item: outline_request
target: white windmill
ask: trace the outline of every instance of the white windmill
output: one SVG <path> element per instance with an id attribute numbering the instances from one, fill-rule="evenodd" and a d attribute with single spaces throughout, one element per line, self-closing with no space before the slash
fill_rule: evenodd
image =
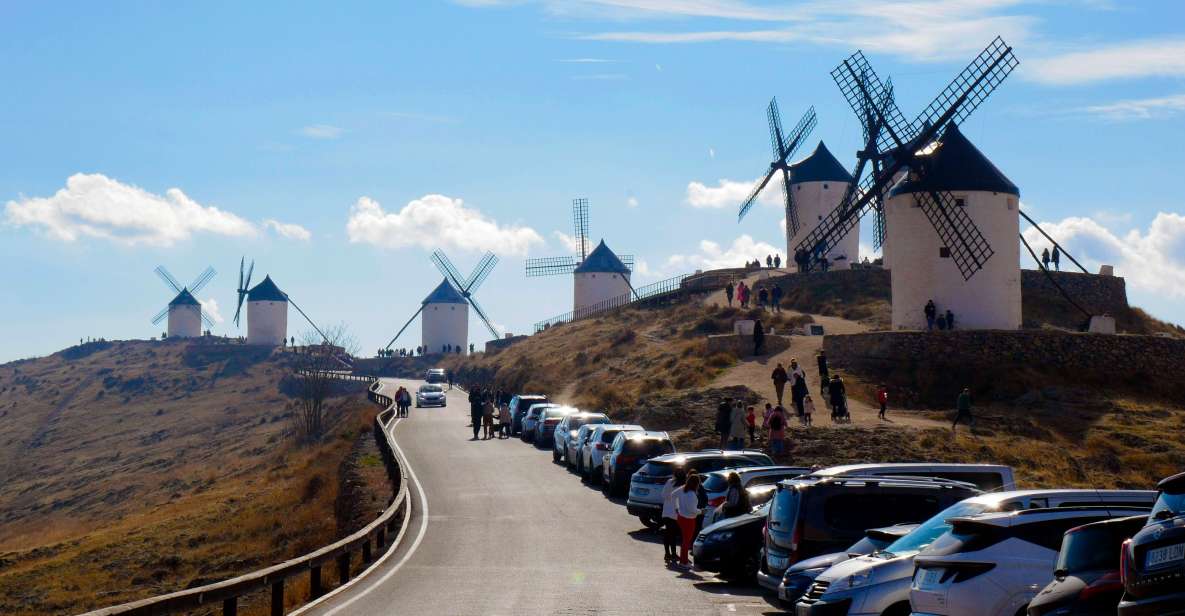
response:
<path id="1" fill-rule="evenodd" d="M 269 275 L 265 275 L 265 279 L 254 287 L 250 286 L 255 262 L 246 267 L 244 256 L 240 264 L 240 276 L 237 290 L 238 302 L 233 320 L 236 326 L 240 326 L 240 320 L 243 303 L 247 304 L 247 344 L 278 346 L 283 345 L 287 337 L 287 313 L 289 305 L 296 309 L 322 338 L 323 341 L 327 340 L 325 334 L 296 304 L 287 293 L 282 292 Z"/>
<path id="2" fill-rule="evenodd" d="M 579 198 L 573 200 L 573 216 L 576 247 L 579 256 L 537 258 L 526 260 L 526 277 L 573 274 L 573 311 L 576 312 L 608 300 L 635 293 L 630 280 L 633 263 L 633 255 L 616 255 L 603 240 L 590 252 L 588 235 L 589 217 L 587 199 Z"/>
<path id="3" fill-rule="evenodd" d="M 422 328 L 421 346 L 425 353 L 460 352 L 467 349 L 469 308 L 473 308 L 494 339 L 499 338 L 499 333 L 472 295 L 489 275 L 499 258 L 489 251 L 485 254 L 468 278 L 462 278 L 459 272 L 443 252 L 436 249 L 430 258 L 444 276 L 442 281 L 421 303 L 419 308 L 398 331 L 385 348 L 389 349 L 415 319 L 422 314 L 421 324 Z"/>
<path id="4" fill-rule="evenodd" d="M 200 337 L 203 325 L 213 327 L 213 322 L 203 309 L 200 303 L 193 294 L 199 292 L 217 273 L 212 267 L 208 267 L 189 286 L 183 286 L 162 266 L 158 266 L 154 271 L 163 282 L 177 294 L 165 308 L 152 318 L 151 322 L 156 325 L 167 318 L 166 334 L 168 338 Z"/>

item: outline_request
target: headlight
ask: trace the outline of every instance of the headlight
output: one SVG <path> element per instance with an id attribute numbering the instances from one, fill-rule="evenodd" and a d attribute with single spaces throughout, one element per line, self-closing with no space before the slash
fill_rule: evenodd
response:
<path id="1" fill-rule="evenodd" d="M 830 591 L 841 591 L 856 588 L 868 584 L 872 576 L 871 571 L 864 571 L 841 578 L 832 583 L 828 589 Z"/>
<path id="2" fill-rule="evenodd" d="M 712 542 L 710 543 L 730 541 L 734 535 L 734 531 L 728 530 L 709 534 L 705 539 L 705 543 Z"/>

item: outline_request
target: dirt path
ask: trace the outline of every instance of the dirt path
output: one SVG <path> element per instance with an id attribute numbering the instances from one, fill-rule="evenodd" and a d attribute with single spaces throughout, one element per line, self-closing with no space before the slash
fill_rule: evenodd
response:
<path id="1" fill-rule="evenodd" d="M 820 394 L 816 356 L 822 347 L 823 336 L 796 336 L 792 338 L 791 347 L 783 352 L 768 356 L 744 358 L 735 366 L 727 370 L 711 383 L 712 388 L 739 385 L 747 386 L 766 398 L 761 403 L 777 404 L 770 375 L 780 361 L 788 370 L 791 358 L 797 358 L 807 373 L 808 388 L 816 404 L 815 423 L 819 425 L 831 425 L 829 418 L 830 413 Z M 888 426 L 925 428 L 948 427 L 945 422 L 933 420 L 911 412 L 894 412 L 890 404 L 888 419 L 882 420 L 877 417 L 879 408 L 849 396 L 848 404 L 853 426 Z M 810 315 L 828 334 L 849 334 L 867 331 L 867 327 L 857 322 L 836 317 Z M 758 284 L 770 275 L 781 275 L 785 270 L 762 270 L 744 278 L 746 285 L 752 286 Z M 723 290 L 707 296 L 703 301 L 705 305 L 720 306 L 728 305 L 726 297 Z M 788 387 L 784 394 L 784 406 L 793 409 Z M 784 309 L 785 314 L 792 316 L 803 313 Z"/>

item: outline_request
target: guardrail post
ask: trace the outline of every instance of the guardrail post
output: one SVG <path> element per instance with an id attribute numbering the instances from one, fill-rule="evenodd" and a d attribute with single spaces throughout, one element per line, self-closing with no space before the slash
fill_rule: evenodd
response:
<path id="1" fill-rule="evenodd" d="M 362 544 L 362 559 L 363 563 L 368 564 L 372 561 L 371 543 L 369 538 Z"/>
<path id="2" fill-rule="evenodd" d="M 315 599 L 321 597 L 324 593 L 321 577 L 321 565 L 315 565 L 310 568 L 310 598 Z"/>
<path id="3" fill-rule="evenodd" d="M 284 616 L 284 579 L 282 578 L 272 583 L 271 590 L 271 607 L 270 612 L 271 616 Z"/>
<path id="4" fill-rule="evenodd" d="M 337 562 L 339 577 L 339 584 L 343 585 L 349 582 L 350 578 L 350 570 L 351 554 L 347 551 L 340 555 Z"/>
<path id="5" fill-rule="evenodd" d="M 231 597 L 223 600 L 223 609 L 222 611 L 223 616 L 237 616 L 237 597 Z"/>

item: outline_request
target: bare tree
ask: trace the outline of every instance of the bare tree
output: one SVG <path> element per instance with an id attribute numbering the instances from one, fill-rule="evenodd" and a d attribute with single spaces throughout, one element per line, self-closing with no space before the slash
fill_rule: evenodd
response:
<path id="1" fill-rule="evenodd" d="M 319 442 L 335 422 L 326 416 L 326 400 L 345 383 L 340 379 L 341 375 L 350 371 L 352 366 L 352 357 L 357 351 L 357 345 L 344 324 L 326 328 L 324 339 L 318 332 L 307 332 L 301 336 L 301 346 L 294 349 L 294 377 L 298 402 L 295 429 L 296 437 L 301 444 Z"/>

